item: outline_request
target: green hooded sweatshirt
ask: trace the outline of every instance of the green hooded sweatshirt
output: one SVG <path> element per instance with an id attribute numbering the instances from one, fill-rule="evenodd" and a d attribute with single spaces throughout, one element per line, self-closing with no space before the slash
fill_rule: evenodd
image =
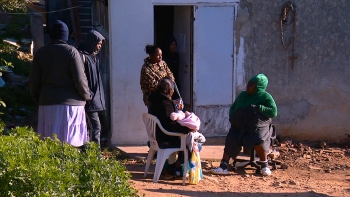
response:
<path id="1" fill-rule="evenodd" d="M 257 105 L 258 107 L 258 111 L 266 117 L 269 118 L 273 118 L 277 116 L 277 107 L 273 98 L 267 91 L 266 93 L 266 88 L 268 84 L 268 78 L 263 74 L 259 74 L 248 80 L 256 83 L 256 87 L 254 93 L 250 95 L 245 91 L 242 91 L 238 96 L 230 108 L 229 114 L 230 118 L 234 111 L 241 108 L 247 107 L 251 105 Z"/>

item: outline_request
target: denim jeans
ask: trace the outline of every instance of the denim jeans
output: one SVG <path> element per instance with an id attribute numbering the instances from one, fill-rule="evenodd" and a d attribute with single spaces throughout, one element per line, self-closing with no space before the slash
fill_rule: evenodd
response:
<path id="1" fill-rule="evenodd" d="M 97 112 L 86 112 L 87 124 L 89 134 L 90 138 L 90 142 L 91 141 L 95 142 L 100 145 L 101 126 L 101 124 L 99 118 L 99 111 L 95 111 Z"/>

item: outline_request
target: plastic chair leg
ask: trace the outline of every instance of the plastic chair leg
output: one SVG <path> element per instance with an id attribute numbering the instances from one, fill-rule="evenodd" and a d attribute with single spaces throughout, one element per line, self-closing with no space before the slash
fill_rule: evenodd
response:
<path id="1" fill-rule="evenodd" d="M 153 178 L 153 182 L 158 182 L 159 178 L 163 168 L 165 162 L 167 158 L 167 157 L 170 153 L 167 152 L 166 149 L 162 150 L 161 148 L 158 152 L 157 157 L 156 165 L 154 174 Z"/>
<path id="2" fill-rule="evenodd" d="M 184 160 L 183 175 L 183 181 L 182 185 L 186 185 L 186 177 L 188 165 L 188 153 L 187 148 L 184 152 Z"/>
<path id="3" fill-rule="evenodd" d="M 144 173 L 144 178 L 146 177 L 149 170 L 150 165 L 153 157 L 156 151 L 157 150 L 151 149 L 150 149 L 148 153 L 146 165 Z"/>

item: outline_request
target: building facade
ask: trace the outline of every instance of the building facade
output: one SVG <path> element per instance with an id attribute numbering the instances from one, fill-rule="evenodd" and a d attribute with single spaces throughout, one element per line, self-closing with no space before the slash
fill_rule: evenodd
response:
<path id="1" fill-rule="evenodd" d="M 147 55 L 144 49 L 147 44 L 160 44 L 161 37 L 172 32 L 177 40 L 180 57 L 180 92 L 188 109 L 195 112 L 201 119 L 201 132 L 208 137 L 225 136 L 229 129 L 228 110 L 237 95 L 243 90 L 250 77 L 263 72 L 269 79 L 268 91 L 273 95 L 278 107 L 278 115 L 274 120 L 279 136 L 299 140 L 328 140 L 336 142 L 346 142 L 349 122 L 347 116 L 350 109 L 347 99 L 350 91 L 347 87 L 350 83 L 348 76 L 350 71 L 346 65 L 350 62 L 349 52 L 344 48 L 350 45 L 348 23 L 350 19 L 349 15 L 350 1 L 306 0 L 295 0 L 286 14 L 286 18 L 281 25 L 281 14 L 287 1 L 281 0 L 266 1 L 254 0 L 233 0 L 229 1 L 209 0 L 205 1 L 191 0 L 124 0 L 108 2 L 109 25 L 109 78 L 112 144 L 145 144 L 147 137 L 141 115 L 148 111 L 142 100 L 142 93 L 140 87 L 140 70 L 144 59 Z M 295 41 L 288 46 L 293 36 Z M 282 44 L 283 39 L 286 50 Z"/>

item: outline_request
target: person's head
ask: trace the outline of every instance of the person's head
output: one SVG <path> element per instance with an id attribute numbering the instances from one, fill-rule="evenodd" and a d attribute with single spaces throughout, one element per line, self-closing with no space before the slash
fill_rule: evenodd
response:
<path id="1" fill-rule="evenodd" d="M 170 80 L 172 79 L 166 78 L 162 78 L 158 83 L 157 90 L 161 93 L 165 94 L 166 95 L 170 98 L 171 98 L 174 92 L 174 83 Z"/>
<path id="2" fill-rule="evenodd" d="M 50 32 L 50 36 L 51 40 L 59 40 L 67 42 L 66 41 L 68 40 L 69 32 L 68 26 L 63 22 L 59 20 L 56 20 L 53 25 Z"/>
<path id="3" fill-rule="evenodd" d="M 246 92 L 249 94 L 254 94 L 256 87 L 256 83 L 252 81 L 249 81 L 247 85 Z"/>
<path id="4" fill-rule="evenodd" d="M 258 74 L 250 79 L 247 85 L 247 90 L 246 90 L 248 94 L 253 94 L 257 93 L 261 91 L 265 91 L 267 87 L 268 83 L 268 78 L 263 74 Z"/>
<path id="5" fill-rule="evenodd" d="M 105 39 L 100 33 L 94 30 L 90 30 L 85 37 L 82 43 L 79 45 L 78 49 L 85 51 L 90 54 L 97 55 L 100 50 Z"/>
<path id="6" fill-rule="evenodd" d="M 174 41 L 170 43 L 169 48 L 169 52 L 171 53 L 175 53 L 177 48 L 177 43 L 178 42 Z"/>
<path id="7" fill-rule="evenodd" d="M 173 36 L 169 36 L 165 41 L 164 46 L 165 50 L 166 50 L 170 53 L 175 53 L 177 48 L 177 43 L 176 39 Z"/>
<path id="8" fill-rule="evenodd" d="M 149 56 L 151 63 L 159 63 L 162 59 L 162 51 L 159 47 L 152 45 L 147 45 L 145 48 L 146 52 Z"/>

